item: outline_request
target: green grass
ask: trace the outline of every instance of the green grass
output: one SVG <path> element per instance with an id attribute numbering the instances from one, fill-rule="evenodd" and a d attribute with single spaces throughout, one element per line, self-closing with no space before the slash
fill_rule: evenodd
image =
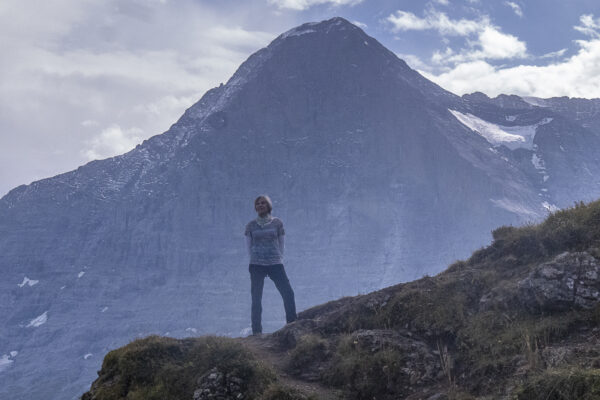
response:
<path id="1" fill-rule="evenodd" d="M 261 396 L 259 400 L 318 400 L 313 396 L 307 396 L 296 390 L 292 388 L 282 385 L 278 383 L 274 383 L 269 386 Z"/>
<path id="2" fill-rule="evenodd" d="M 571 368 L 569 369 L 548 370 L 529 378 L 527 382 L 520 387 L 515 397 L 519 400 L 591 400 L 600 398 L 600 369 L 593 369 Z"/>
<path id="3" fill-rule="evenodd" d="M 468 262 L 470 266 L 488 262 L 493 262 L 509 255 L 514 256 L 518 261 L 514 266 L 519 266 L 544 259 L 558 254 L 565 251 L 581 251 L 588 250 L 597 251 L 600 244 L 600 200 L 588 204 L 578 203 L 572 207 L 550 214 L 547 219 L 538 225 L 529 225 L 519 228 L 507 226 L 500 227 L 492 232 L 494 241 L 490 246 L 474 253 Z"/>
<path id="4" fill-rule="evenodd" d="M 323 380 L 327 384 L 345 389 L 347 399 L 395 399 L 404 393 L 408 377 L 402 370 L 402 363 L 403 355 L 397 350 L 385 348 L 373 353 L 365 349 L 360 348 L 352 336 L 348 335 L 341 338 L 337 345 L 334 358 L 330 368 L 325 372 Z"/>
<path id="5" fill-rule="evenodd" d="M 96 399 L 109 400 L 125 399 L 130 400 L 168 400 L 191 399 L 196 388 L 198 378 L 214 367 L 242 379 L 245 386 L 241 389 L 253 396 L 262 393 L 269 384 L 274 381 L 274 374 L 256 361 L 252 355 L 239 344 L 230 339 L 213 336 L 179 340 L 154 336 L 138 340 L 107 354 L 97 381 L 93 385 L 92 390 Z M 82 400 L 92 399 L 91 393 L 83 395 Z"/>
<path id="6" fill-rule="evenodd" d="M 567 339 L 582 328 L 590 329 L 600 323 L 600 307 L 590 310 L 569 310 L 552 314 L 521 308 L 515 296 L 518 282 L 536 266 L 566 251 L 587 251 L 600 259 L 600 200 L 587 205 L 580 203 L 571 208 L 553 213 L 542 224 L 519 227 L 504 226 L 494 230 L 492 245 L 477 251 L 466 261 L 457 261 L 439 275 L 385 289 L 391 296 L 385 303 L 373 305 L 371 294 L 329 303 L 307 311 L 306 316 L 318 315 L 319 310 L 335 310 L 338 304 L 344 304 L 342 311 L 320 326 L 320 333 L 302 336 L 290 354 L 289 369 L 296 372 L 325 365 L 327 369 L 322 374 L 322 383 L 344 389 L 347 399 L 390 399 L 405 396 L 410 382 L 404 370 L 406 355 L 397 349 L 386 347 L 373 351 L 361 348 L 351 334 L 358 329 L 392 329 L 402 332 L 407 330 L 434 349 L 443 349 L 451 360 L 438 383 L 448 385 L 448 398 L 470 398 L 469 392 L 475 395 L 489 395 L 514 381 L 517 368 L 526 370 L 516 394 L 518 399 L 546 399 L 551 400 L 600 398 L 600 372 L 596 369 L 586 370 L 575 367 L 547 371 L 541 357 L 543 348 Z M 228 339 L 213 337 L 180 340 L 151 337 L 130 344 L 107 355 L 99 379 L 94 385 L 95 398 L 105 400 L 128 399 L 191 399 L 198 378 L 214 367 L 242 378 L 247 385 L 244 389 L 251 398 L 266 400 L 302 400 L 305 395 L 276 383 L 272 372 L 262 366 L 240 345 Z M 487 309 L 479 306 L 482 297 L 493 290 L 501 291 L 504 300 Z"/>
<path id="7" fill-rule="evenodd" d="M 493 231 L 493 244 L 476 252 L 467 261 L 457 261 L 443 273 L 398 286 L 390 300 L 381 308 L 369 308 L 358 299 L 346 319 L 338 318 L 333 328 L 347 335 L 334 350 L 331 369 L 325 379 L 327 383 L 345 388 L 357 398 L 384 397 L 391 387 L 398 389 L 401 381 L 397 367 L 401 365 L 402 355 L 390 350 L 373 353 L 367 353 L 348 342 L 351 332 L 357 329 L 409 329 L 435 348 L 436 344 L 443 343 L 455 361 L 449 374 L 456 377 L 464 373 L 471 377 L 471 382 L 464 382 L 472 391 L 485 393 L 485 383 L 491 376 L 496 385 L 512 377 L 516 370 L 515 359 L 523 359 L 530 373 L 537 373 L 545 368 L 541 359 L 541 349 L 565 338 L 582 327 L 593 328 L 600 320 L 600 307 L 586 311 L 571 310 L 560 313 L 546 314 L 524 309 L 515 300 L 516 283 L 538 265 L 565 251 L 587 251 L 596 257 L 600 256 L 600 200 L 587 205 L 580 203 L 571 208 L 553 213 L 542 224 L 519 227 L 502 227 Z M 504 309 L 479 310 L 481 295 L 491 292 L 492 288 L 506 290 L 507 304 Z M 575 394 L 584 386 L 595 392 L 595 386 L 585 386 L 596 377 L 577 373 L 563 386 Z"/>
<path id="8" fill-rule="evenodd" d="M 290 353 L 290 357 L 289 368 L 293 374 L 297 374 L 329 358 L 330 355 L 329 342 L 316 334 L 308 334 L 300 337 L 296 346 Z"/>

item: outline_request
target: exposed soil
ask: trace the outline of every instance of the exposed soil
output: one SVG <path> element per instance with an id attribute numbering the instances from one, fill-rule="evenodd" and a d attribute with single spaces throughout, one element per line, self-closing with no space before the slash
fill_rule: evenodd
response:
<path id="1" fill-rule="evenodd" d="M 288 350 L 282 349 L 278 342 L 270 335 L 266 334 L 262 335 L 252 336 L 238 339 L 245 346 L 260 360 L 267 366 L 271 368 L 277 375 L 278 380 L 284 385 L 290 387 L 299 391 L 311 398 L 321 400 L 338 400 L 343 398 L 341 392 L 327 387 L 317 382 L 303 380 L 293 376 L 285 372 L 288 368 L 290 358 Z"/>

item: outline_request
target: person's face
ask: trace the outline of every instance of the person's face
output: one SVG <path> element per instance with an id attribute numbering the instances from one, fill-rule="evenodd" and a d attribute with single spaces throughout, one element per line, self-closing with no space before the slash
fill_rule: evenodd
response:
<path id="1" fill-rule="evenodd" d="M 261 198 L 256 201 L 255 206 L 255 210 L 261 217 L 269 212 L 269 207 L 268 203 L 265 199 Z"/>

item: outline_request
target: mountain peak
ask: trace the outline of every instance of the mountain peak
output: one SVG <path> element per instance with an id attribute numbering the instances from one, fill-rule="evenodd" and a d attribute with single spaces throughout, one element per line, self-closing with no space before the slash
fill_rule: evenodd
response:
<path id="1" fill-rule="evenodd" d="M 286 39 L 290 37 L 300 36 L 305 34 L 316 33 L 324 33 L 326 34 L 336 32 L 357 30 L 364 34 L 360 28 L 341 17 L 336 17 L 318 22 L 308 22 L 291 29 L 280 35 L 277 39 Z"/>

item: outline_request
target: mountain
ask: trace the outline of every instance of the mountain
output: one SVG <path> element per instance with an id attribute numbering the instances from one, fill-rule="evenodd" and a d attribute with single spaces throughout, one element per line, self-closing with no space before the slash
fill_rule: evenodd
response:
<path id="1" fill-rule="evenodd" d="M 209 337 L 190 338 L 181 340 L 153 337 L 135 341 L 107 354 L 98 377 L 82 400 L 102 400 L 126 398 L 195 399 L 356 399 L 515 399 L 522 400 L 595 399 L 600 396 L 600 363 L 598 358 L 600 293 L 600 201 L 551 214 L 542 224 L 517 228 L 504 226 L 494 231 L 491 245 L 476 252 L 467 260 L 456 262 L 442 273 L 360 296 L 348 297 L 317 306 L 300 313 L 299 319 L 271 335 L 233 339 Z"/>
<path id="2" fill-rule="evenodd" d="M 74 171 L 15 188 L 0 200 L 0 318 L 3 322 L 0 331 L 0 396 L 16 399 L 71 398 L 84 391 L 100 365 L 102 353 L 151 333 L 181 337 L 210 332 L 234 336 L 245 335 L 249 326 L 249 284 L 243 228 L 254 216 L 253 199 L 264 192 L 274 199 L 274 214 L 284 221 L 286 233 L 286 266 L 300 310 L 335 298 L 367 292 L 434 273 L 489 242 L 493 227 L 541 220 L 547 213 L 580 201 L 600 197 L 598 150 L 600 138 L 592 108 L 583 105 L 541 106 L 514 95 L 493 99 L 480 95 L 458 97 L 424 78 L 374 39 L 341 17 L 293 28 L 248 58 L 226 84 L 210 90 L 166 132 L 151 138 L 124 155 L 89 163 Z M 272 331 L 284 321 L 279 296 L 268 286 L 264 298 L 264 329 Z M 587 117 L 572 110 L 588 109 Z"/>

